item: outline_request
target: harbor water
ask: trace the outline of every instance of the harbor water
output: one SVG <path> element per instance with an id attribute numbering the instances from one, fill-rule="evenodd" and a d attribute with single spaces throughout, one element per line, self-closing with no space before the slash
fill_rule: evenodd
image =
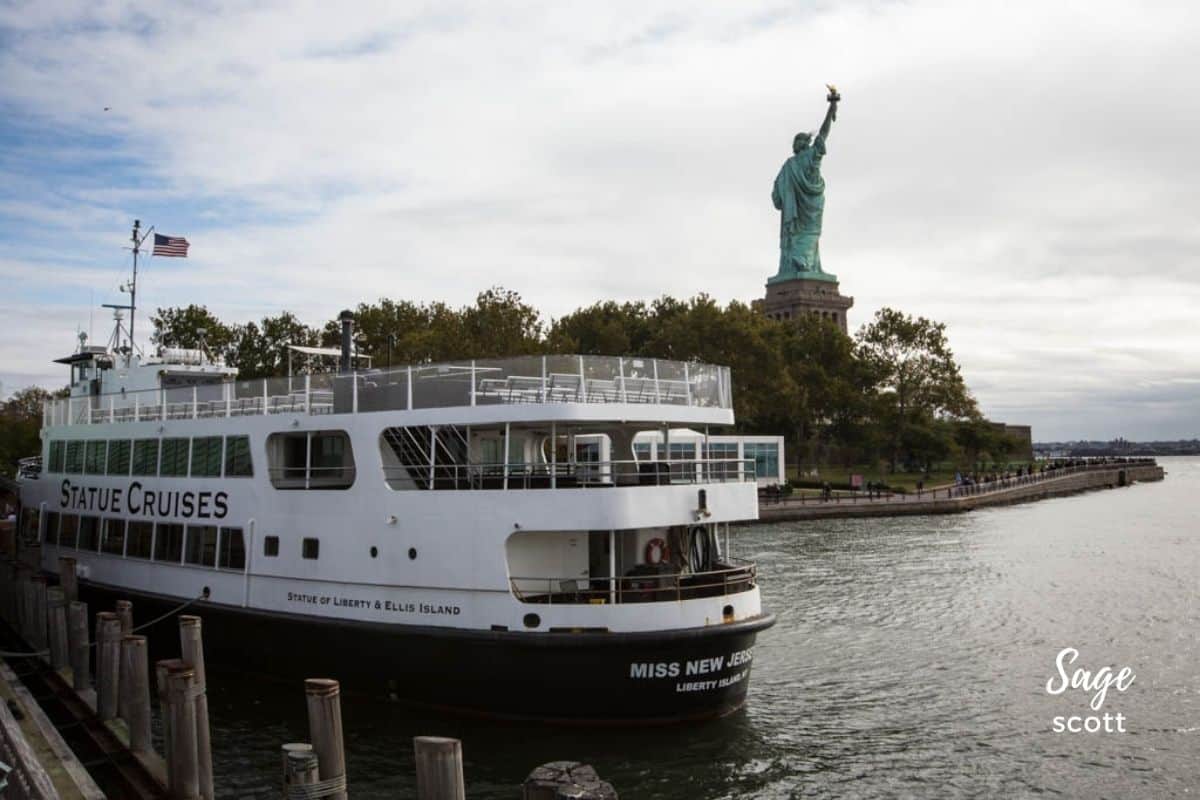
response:
<path id="1" fill-rule="evenodd" d="M 439 717 L 372 699 L 343 697 L 350 794 L 356 799 L 410 796 L 414 790 L 413 735 L 446 735 L 463 739 L 469 798 L 515 799 L 521 779 L 540 762 L 567 759 L 589 762 L 627 798 L 711 798 L 1021 796 L 1044 793 L 1070 797 L 1182 796 L 1200 787 L 1200 459 L 1161 459 L 1169 475 L 1162 482 L 957 515 L 787 523 L 751 526 L 735 533 L 735 554 L 759 562 L 764 604 L 778 615 L 778 624 L 758 637 L 748 707 L 728 718 L 701 725 L 639 730 L 587 730 Z M 280 744 L 307 739 L 303 686 L 250 682 L 235 674 L 215 672 L 208 679 L 218 797 L 277 798 Z M 1068 647 L 1078 654 L 1065 672 L 1131 669 L 1133 681 L 1109 688 L 1096 709 L 1093 688 L 1048 692 L 1062 685 L 1056 660 Z M 1106 724 L 1111 730 L 1070 732 L 1071 718 L 1077 727 Z"/>

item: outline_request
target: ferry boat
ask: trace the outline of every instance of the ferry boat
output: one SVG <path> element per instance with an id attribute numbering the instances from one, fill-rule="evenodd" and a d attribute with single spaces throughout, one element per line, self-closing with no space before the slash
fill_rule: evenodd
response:
<path id="1" fill-rule="evenodd" d="M 110 346 L 81 346 L 57 361 L 70 369 L 70 394 L 45 404 L 40 468 L 27 464 L 20 478 L 23 532 L 40 542 L 44 571 L 57 574 L 63 557 L 73 558 L 81 595 L 95 612 L 130 598 L 141 621 L 199 597 L 189 612 L 203 616 L 208 662 L 266 675 L 336 676 L 347 689 L 387 694 L 409 703 L 473 714 L 585 723 L 663 723 L 726 715 L 745 704 L 756 635 L 775 621 L 762 607 L 755 565 L 733 556 L 731 523 L 758 517 L 754 462 L 727 458 L 638 461 L 635 436 L 733 424 L 730 373 L 725 367 L 642 358 L 551 355 L 355 370 L 351 313 L 343 312 L 339 370 L 248 381 L 203 349 L 166 349 L 147 357 L 121 344 L 119 329 Z"/>

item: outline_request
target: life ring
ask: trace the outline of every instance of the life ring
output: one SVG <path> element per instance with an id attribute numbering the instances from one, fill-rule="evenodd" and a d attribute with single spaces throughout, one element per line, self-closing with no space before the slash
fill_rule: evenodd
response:
<path id="1" fill-rule="evenodd" d="M 668 546 L 665 540 L 661 538 L 653 538 L 647 542 L 644 553 L 645 562 L 652 565 L 656 565 L 666 561 L 669 557 L 669 551 Z"/>

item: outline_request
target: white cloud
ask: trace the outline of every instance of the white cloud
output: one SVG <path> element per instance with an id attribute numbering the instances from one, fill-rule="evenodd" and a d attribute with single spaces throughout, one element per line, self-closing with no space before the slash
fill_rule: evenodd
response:
<path id="1" fill-rule="evenodd" d="M 28 154 L 64 157 L 99 136 L 143 178 L 129 187 L 127 166 L 107 176 L 92 168 L 37 185 L 21 205 L 0 204 L 0 215 L 70 232 L 89 248 L 46 275 L 76 299 L 97 279 L 85 263 L 110 265 L 129 217 L 142 216 L 194 242 L 187 266 L 151 264 L 145 306 L 200 301 L 232 320 L 292 308 L 316 323 L 347 304 L 384 295 L 461 303 L 492 283 L 512 287 L 553 316 L 598 299 L 708 292 L 722 300 L 756 298 L 775 266 L 777 221 L 768 188 L 795 131 L 820 124 L 825 81 L 838 82 L 845 98 L 830 143 L 824 261 L 856 299 L 855 324 L 884 304 L 943 320 L 985 409 L 1012 421 L 1034 420 L 1036 436 L 1196 434 L 1197 403 L 1168 390 L 1200 374 L 1194 356 L 1200 337 L 1192 316 L 1200 290 L 1194 270 L 1196 200 L 1188 177 L 1197 170 L 1197 13 L 1191 4 L 867 2 L 784 8 L 772 3 L 712 4 L 374 4 L 348 13 L 321 3 L 157 5 L 44 3 L 0 9 L 2 105 L 49 136 Z M 1139 380 L 1171 406 L 1144 424 L 1116 391 Z M 53 261 L 52 244 L 16 240 L 6 264 Z M 58 354 L 45 342 L 21 351 L 5 336 L 5 364 Z"/>

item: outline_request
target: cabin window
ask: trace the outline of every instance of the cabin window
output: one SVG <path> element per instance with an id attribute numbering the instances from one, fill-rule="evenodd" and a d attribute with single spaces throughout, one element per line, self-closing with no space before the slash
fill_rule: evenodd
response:
<path id="1" fill-rule="evenodd" d="M 224 471 L 225 477 L 250 477 L 253 473 L 248 436 L 230 436 L 225 439 L 225 460 Z"/>
<path id="2" fill-rule="evenodd" d="M 304 538 L 302 542 L 302 558 L 315 560 L 319 558 L 319 539 L 313 538 Z"/>
<path id="3" fill-rule="evenodd" d="M 71 441 L 66 443 L 65 458 L 65 472 L 71 474 L 79 474 L 83 472 L 84 443 L 81 441 Z"/>
<path id="4" fill-rule="evenodd" d="M 85 473 L 89 475 L 101 475 L 105 474 L 105 466 L 107 442 L 103 440 L 86 441 L 85 452 Z"/>
<path id="5" fill-rule="evenodd" d="M 72 548 L 76 547 L 76 541 L 79 525 L 79 519 L 78 515 L 72 514 L 63 514 L 62 518 L 58 545 L 62 547 Z"/>
<path id="6" fill-rule="evenodd" d="M 107 518 L 103 520 L 104 527 L 101 548 L 102 552 L 115 555 L 124 555 L 126 521 L 122 519 Z"/>
<path id="7" fill-rule="evenodd" d="M 185 562 L 189 564 L 212 567 L 216 564 L 217 539 L 218 535 L 216 526 L 205 525 L 201 526 L 187 526 L 187 546 L 185 556 Z"/>
<path id="8" fill-rule="evenodd" d="M 131 455 L 131 442 L 127 440 L 113 440 L 108 443 L 107 474 L 112 475 L 128 475 L 130 471 Z"/>
<path id="9" fill-rule="evenodd" d="M 191 463 L 191 477 L 220 477 L 222 462 L 222 437 L 199 437 L 192 440 Z"/>
<path id="10" fill-rule="evenodd" d="M 639 442 L 633 445 L 633 452 L 636 460 L 640 462 L 648 462 L 651 458 L 651 443 Z"/>
<path id="11" fill-rule="evenodd" d="M 274 557 L 278 556 L 279 550 L 279 536 L 267 536 L 264 540 L 264 556 L 270 557 Z"/>
<path id="12" fill-rule="evenodd" d="M 183 524 L 171 523 L 157 523 L 154 547 L 154 560 L 165 562 L 179 563 L 182 559 L 184 528 Z"/>
<path id="13" fill-rule="evenodd" d="M 220 529 L 220 548 L 218 558 L 218 568 L 241 570 L 245 568 L 245 549 L 243 532 L 242 528 L 224 527 Z"/>
<path id="14" fill-rule="evenodd" d="M 182 477 L 187 477 L 188 471 L 189 438 L 166 438 L 162 440 L 159 476 Z"/>
<path id="15" fill-rule="evenodd" d="M 78 549 L 82 550 L 95 551 L 98 549 L 99 541 L 99 517 L 88 515 L 83 515 L 79 518 L 78 541 Z"/>
<path id="16" fill-rule="evenodd" d="M 267 441 L 272 485 L 278 489 L 347 489 L 353 484 L 355 476 L 354 460 L 349 436 L 343 431 L 309 431 L 271 434 Z"/>
<path id="17" fill-rule="evenodd" d="M 133 442 L 132 474 L 136 476 L 155 476 L 158 471 L 159 439 L 140 439 Z"/>
<path id="18" fill-rule="evenodd" d="M 45 527 L 43 539 L 44 543 L 55 545 L 58 541 L 58 532 L 60 516 L 58 512 L 47 512 L 45 516 Z"/>
<path id="19" fill-rule="evenodd" d="M 50 443 L 48 465 L 47 471 L 53 473 L 61 473 L 64 469 L 64 463 L 65 449 L 64 442 L 60 441 L 54 441 Z"/>
<path id="20" fill-rule="evenodd" d="M 129 520 L 127 531 L 128 543 L 126 553 L 127 557 L 147 559 L 151 558 L 154 529 L 154 523 L 147 521 Z"/>

